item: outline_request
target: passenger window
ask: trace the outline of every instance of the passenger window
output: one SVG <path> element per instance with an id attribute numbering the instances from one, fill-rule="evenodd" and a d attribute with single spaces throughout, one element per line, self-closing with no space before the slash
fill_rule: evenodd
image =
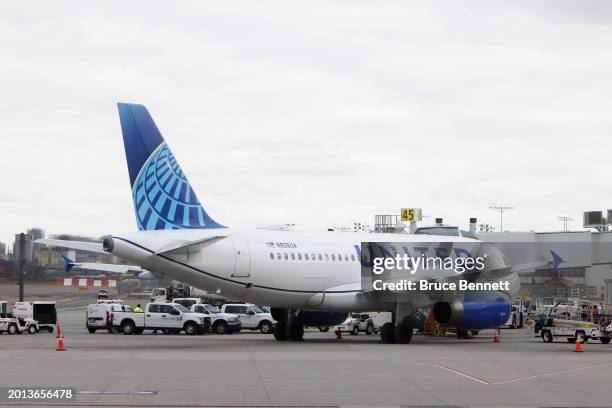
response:
<path id="1" fill-rule="evenodd" d="M 345 255 L 345 256 L 344 260 L 347 261 L 348 261 L 348 255 Z"/>
<path id="2" fill-rule="evenodd" d="M 334 261 L 335 261 L 335 254 L 332 254 L 331 256 L 331 260 Z"/>
<path id="3" fill-rule="evenodd" d="M 324 260 L 323 259 L 321 254 L 318 254 L 318 260 L 320 261 Z"/>
<path id="4" fill-rule="evenodd" d="M 306 254 L 304 254 L 305 261 L 306 259 L 308 261 L 309 260 L 309 256 L 306 252 Z"/>
<path id="5" fill-rule="evenodd" d="M 311 256 L 312 261 L 313 261 L 317 260 L 315 259 L 315 255 L 316 254 L 312 253 Z"/>
<path id="6" fill-rule="evenodd" d="M 325 261 L 329 261 L 329 255 L 327 254 L 325 254 Z"/>
<path id="7" fill-rule="evenodd" d="M 296 253 L 291 253 L 291 259 L 294 260 L 296 259 L 295 254 Z"/>
<path id="8" fill-rule="evenodd" d="M 298 260 L 302 260 L 302 254 L 300 253 L 296 254 L 298 255 Z"/>
<path id="9" fill-rule="evenodd" d="M 270 259 L 274 260 L 274 255 L 271 251 L 270 254 Z"/>
<path id="10" fill-rule="evenodd" d="M 355 256 L 353 255 L 351 255 L 351 260 L 354 261 L 355 261 Z"/>
<path id="11" fill-rule="evenodd" d="M 341 261 L 342 261 L 342 256 L 340 253 L 338 256 L 338 260 Z"/>
<path id="12" fill-rule="evenodd" d="M 160 313 L 160 305 L 154 304 L 150 305 L 149 306 L 148 311 L 151 313 Z"/>
<path id="13" fill-rule="evenodd" d="M 288 257 L 288 253 L 284 253 L 284 259 L 286 260 L 290 259 Z"/>
<path id="14" fill-rule="evenodd" d="M 229 313 L 238 313 L 237 309 L 239 309 L 235 306 L 227 306 L 225 309 L 226 312 Z"/>
<path id="15" fill-rule="evenodd" d="M 277 256 L 277 260 L 280 260 L 281 259 L 281 255 L 282 254 L 278 253 L 275 255 Z"/>

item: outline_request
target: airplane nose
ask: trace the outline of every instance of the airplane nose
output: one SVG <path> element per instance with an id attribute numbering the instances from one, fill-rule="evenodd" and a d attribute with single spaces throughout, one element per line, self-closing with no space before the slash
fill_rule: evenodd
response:
<path id="1" fill-rule="evenodd" d="M 111 253 L 113 253 L 112 252 L 114 248 L 114 243 L 113 238 L 109 237 L 107 237 L 103 239 L 103 247 L 104 251 Z"/>

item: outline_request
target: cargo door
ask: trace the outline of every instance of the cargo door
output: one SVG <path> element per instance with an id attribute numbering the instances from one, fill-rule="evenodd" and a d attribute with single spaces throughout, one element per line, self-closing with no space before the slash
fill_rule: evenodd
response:
<path id="1" fill-rule="evenodd" d="M 230 276 L 245 278 L 250 277 L 251 260 L 248 245 L 245 239 L 241 237 L 231 236 L 234 247 L 235 261 L 235 266 L 233 274 Z"/>

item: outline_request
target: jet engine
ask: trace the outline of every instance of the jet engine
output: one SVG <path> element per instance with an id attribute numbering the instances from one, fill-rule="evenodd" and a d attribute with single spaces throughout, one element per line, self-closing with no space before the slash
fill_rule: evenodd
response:
<path id="1" fill-rule="evenodd" d="M 466 329 L 472 329 L 476 330 L 490 328 L 495 328 L 501 326 L 508 320 L 511 308 L 511 304 L 505 300 L 493 301 L 471 301 L 465 302 L 457 301 L 452 303 L 446 302 L 437 302 L 433 308 L 433 316 L 437 322 Z"/>

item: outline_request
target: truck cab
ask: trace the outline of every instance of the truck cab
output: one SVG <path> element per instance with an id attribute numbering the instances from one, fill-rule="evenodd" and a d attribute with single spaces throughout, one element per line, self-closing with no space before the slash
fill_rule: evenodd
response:
<path id="1" fill-rule="evenodd" d="M 148 303 L 145 307 L 144 312 L 115 312 L 114 316 L 113 325 L 122 331 L 125 335 L 140 334 L 145 330 L 160 330 L 164 332 L 174 333 L 178 333 L 182 331 L 189 335 L 202 334 L 210 327 L 211 317 L 201 314 L 191 312 L 183 306 L 177 303 L 153 302 L 155 303 Z"/>
<path id="2" fill-rule="evenodd" d="M 165 302 L 168 300 L 167 293 L 167 289 L 165 288 L 153 288 L 151 292 L 150 302 Z"/>
<path id="3" fill-rule="evenodd" d="M 221 312 L 234 314 L 238 315 L 240 321 L 243 329 L 258 330 L 264 334 L 269 334 L 273 332 L 273 326 L 275 322 L 272 318 L 271 314 L 266 312 L 255 304 L 224 304 L 221 309 Z"/>

